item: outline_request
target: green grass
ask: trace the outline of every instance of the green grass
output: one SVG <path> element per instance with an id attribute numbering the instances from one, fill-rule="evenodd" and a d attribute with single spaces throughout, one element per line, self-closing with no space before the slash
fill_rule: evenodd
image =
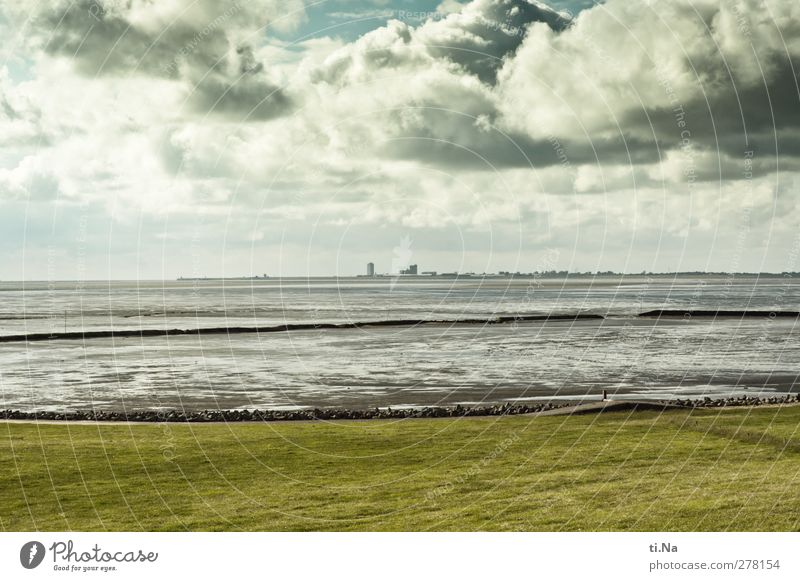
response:
<path id="1" fill-rule="evenodd" d="M 688 530 L 798 530 L 800 526 L 800 406 L 791 407 L 651 413 L 535 418 L 524 417 L 435 420 L 207 425 L 64 425 L 0 424 L 0 530 Z"/>

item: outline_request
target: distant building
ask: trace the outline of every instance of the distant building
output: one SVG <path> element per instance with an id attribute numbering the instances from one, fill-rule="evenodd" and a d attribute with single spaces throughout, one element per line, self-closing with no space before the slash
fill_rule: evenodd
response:
<path id="1" fill-rule="evenodd" d="M 406 269 L 402 269 L 400 272 L 401 275 L 417 275 L 418 273 L 418 266 L 419 265 L 413 264 Z"/>
<path id="2" fill-rule="evenodd" d="M 370 277 L 374 277 L 375 275 L 375 270 L 374 263 L 370 262 L 367 265 L 367 276 Z"/>

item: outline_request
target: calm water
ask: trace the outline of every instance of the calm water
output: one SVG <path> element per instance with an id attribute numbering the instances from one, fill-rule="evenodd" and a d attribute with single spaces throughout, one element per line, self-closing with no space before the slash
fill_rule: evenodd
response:
<path id="1" fill-rule="evenodd" d="M 657 308 L 800 310 L 800 285 L 790 278 L 735 279 L 726 277 L 630 278 L 623 279 L 548 280 L 518 279 L 291 279 L 256 281 L 219 281 L 56 283 L 0 283 L 0 335 L 85 329 L 178 328 L 266 325 L 288 322 L 340 322 L 407 318 L 440 320 L 505 314 L 598 313 L 608 320 L 483 326 L 446 324 L 429 326 L 188 337 L 0 344 L 0 407 L 16 409 L 275 408 L 338 406 L 359 407 L 491 403 L 535 399 L 596 397 L 602 389 L 633 398 L 796 392 L 800 368 L 799 322 L 794 319 L 701 320 L 656 322 L 634 317 L 641 311 Z"/>

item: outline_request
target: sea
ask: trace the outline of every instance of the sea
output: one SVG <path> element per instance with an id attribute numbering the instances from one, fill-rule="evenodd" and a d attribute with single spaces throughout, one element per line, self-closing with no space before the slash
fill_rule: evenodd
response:
<path id="1" fill-rule="evenodd" d="M 297 323 L 341 323 L 414 319 L 438 323 L 258 333 L 83 339 L 0 343 L 0 409 L 31 411 L 206 409 L 395 408 L 599 399 L 604 389 L 614 398 L 660 399 L 775 395 L 797 392 L 800 375 L 800 319 L 777 317 L 709 317 L 641 318 L 638 314 L 655 309 L 800 311 L 800 283 L 794 276 L 694 275 L 529 277 L 397 277 L 309 278 L 142 281 L 0 282 L 0 335 L 163 328 L 174 329 L 263 326 Z M 598 314 L 605 319 L 536 321 L 488 324 L 494 316 Z M 461 319 L 485 319 L 487 323 L 462 324 Z"/>

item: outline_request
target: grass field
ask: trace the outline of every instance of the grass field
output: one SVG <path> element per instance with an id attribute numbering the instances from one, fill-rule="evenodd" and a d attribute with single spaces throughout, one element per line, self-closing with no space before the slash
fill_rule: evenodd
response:
<path id="1" fill-rule="evenodd" d="M 322 423 L 105 425 L 66 425 L 0 423 L 0 529 L 13 530 L 745 530 L 800 530 L 800 406 L 778 408 L 734 409 L 562 417 L 524 417 Z"/>

